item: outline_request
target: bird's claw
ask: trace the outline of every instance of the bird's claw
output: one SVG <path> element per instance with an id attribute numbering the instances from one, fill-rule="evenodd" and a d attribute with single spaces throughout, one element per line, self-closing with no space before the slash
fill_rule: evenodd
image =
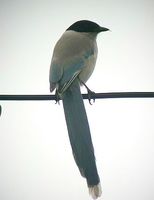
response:
<path id="1" fill-rule="evenodd" d="M 60 105 L 60 98 L 57 90 L 56 89 L 55 96 L 56 97 L 55 100 L 56 101 L 55 104 L 59 103 L 57 104 Z"/>
<path id="2" fill-rule="evenodd" d="M 95 101 L 95 92 L 91 91 L 88 87 L 83 81 L 79 79 L 79 80 L 85 87 L 87 89 L 88 97 L 89 104 L 92 105 Z M 93 103 L 91 103 L 91 100 L 93 100 Z"/>
<path id="3" fill-rule="evenodd" d="M 95 92 L 94 92 L 89 89 L 87 90 L 88 94 L 88 100 L 90 105 L 94 105 L 92 104 L 95 103 Z M 94 100 L 93 101 L 93 102 L 90 101 Z"/>

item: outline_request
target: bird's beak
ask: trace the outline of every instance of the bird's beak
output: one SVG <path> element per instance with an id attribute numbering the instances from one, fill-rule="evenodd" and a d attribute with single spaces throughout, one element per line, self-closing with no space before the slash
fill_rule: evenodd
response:
<path id="1" fill-rule="evenodd" d="M 109 31 L 110 29 L 104 27 L 100 27 L 100 32 Z"/>

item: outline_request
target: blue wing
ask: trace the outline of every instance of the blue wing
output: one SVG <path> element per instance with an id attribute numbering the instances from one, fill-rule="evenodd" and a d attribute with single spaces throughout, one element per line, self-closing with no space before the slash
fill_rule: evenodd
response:
<path id="1" fill-rule="evenodd" d="M 58 89 L 59 93 L 63 93 L 71 84 L 74 80 L 80 73 L 81 72 L 83 67 L 84 67 L 84 59 L 80 58 L 70 58 L 72 59 L 67 59 L 67 62 L 61 63 L 61 62 L 59 63 L 54 61 L 51 63 L 50 74 L 50 87 L 52 92 L 56 87 L 58 87 Z"/>
<path id="2" fill-rule="evenodd" d="M 72 83 L 80 73 L 82 70 L 84 66 L 84 60 L 82 59 L 77 59 L 75 58 L 73 62 L 69 63 L 69 65 L 68 66 L 64 66 L 63 75 L 60 81 L 59 80 L 59 85 L 58 89 L 59 93 L 63 93 Z"/>
<path id="3" fill-rule="evenodd" d="M 50 86 L 50 91 L 52 92 L 57 86 L 57 85 L 63 74 L 63 69 L 61 65 L 59 64 L 57 63 L 59 62 L 52 61 L 51 63 L 49 76 Z"/>

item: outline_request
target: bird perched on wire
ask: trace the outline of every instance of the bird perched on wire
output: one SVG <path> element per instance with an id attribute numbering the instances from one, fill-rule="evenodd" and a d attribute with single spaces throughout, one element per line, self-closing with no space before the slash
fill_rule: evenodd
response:
<path id="1" fill-rule="evenodd" d="M 63 101 L 63 105 L 67 127 L 74 158 L 82 176 L 86 178 L 89 191 L 93 198 L 95 199 L 101 196 L 101 190 L 100 179 L 97 170 L 95 159 L 94 150 L 91 137 L 89 125 L 80 89 L 80 85 L 85 84 L 91 75 L 94 69 L 97 57 L 97 46 L 96 39 L 97 35 L 101 32 L 107 31 L 110 29 L 102 27 L 95 23 L 91 21 L 86 20 L 82 20 L 76 22 L 69 27 L 63 34 L 56 44 L 53 53 L 50 69 L 49 82 L 50 80 L 50 89 L 51 93 L 56 88 L 56 95 Z"/>

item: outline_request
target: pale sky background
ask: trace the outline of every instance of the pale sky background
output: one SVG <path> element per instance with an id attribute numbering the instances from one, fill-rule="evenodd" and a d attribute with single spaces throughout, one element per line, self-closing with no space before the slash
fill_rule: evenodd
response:
<path id="1" fill-rule="evenodd" d="M 94 92 L 139 91 L 154 91 L 154 10 L 154 0 L 148 0 L 80 0 L 76 1 L 70 0 L 61 1 L 45 0 L 0 0 L 0 94 L 49 94 L 48 73 L 53 49 L 56 42 L 64 31 L 75 21 L 83 19 L 89 19 L 111 29 L 113 31 L 100 34 L 97 39 L 99 51 L 97 64 L 93 75 L 87 84 Z M 85 179 L 81 177 L 72 155 L 65 123 L 62 105 L 58 106 L 53 101 L 27 102 L 4 102 L 0 102 L 3 108 L 3 112 L 0 118 L 0 200 L 62 200 L 66 199 L 81 200 L 90 200 Z M 92 107 L 85 101 L 86 108 L 89 120 L 103 193 L 100 199 L 105 200 L 154 200 L 154 99 L 107 99 L 105 100 L 97 100 Z"/>

